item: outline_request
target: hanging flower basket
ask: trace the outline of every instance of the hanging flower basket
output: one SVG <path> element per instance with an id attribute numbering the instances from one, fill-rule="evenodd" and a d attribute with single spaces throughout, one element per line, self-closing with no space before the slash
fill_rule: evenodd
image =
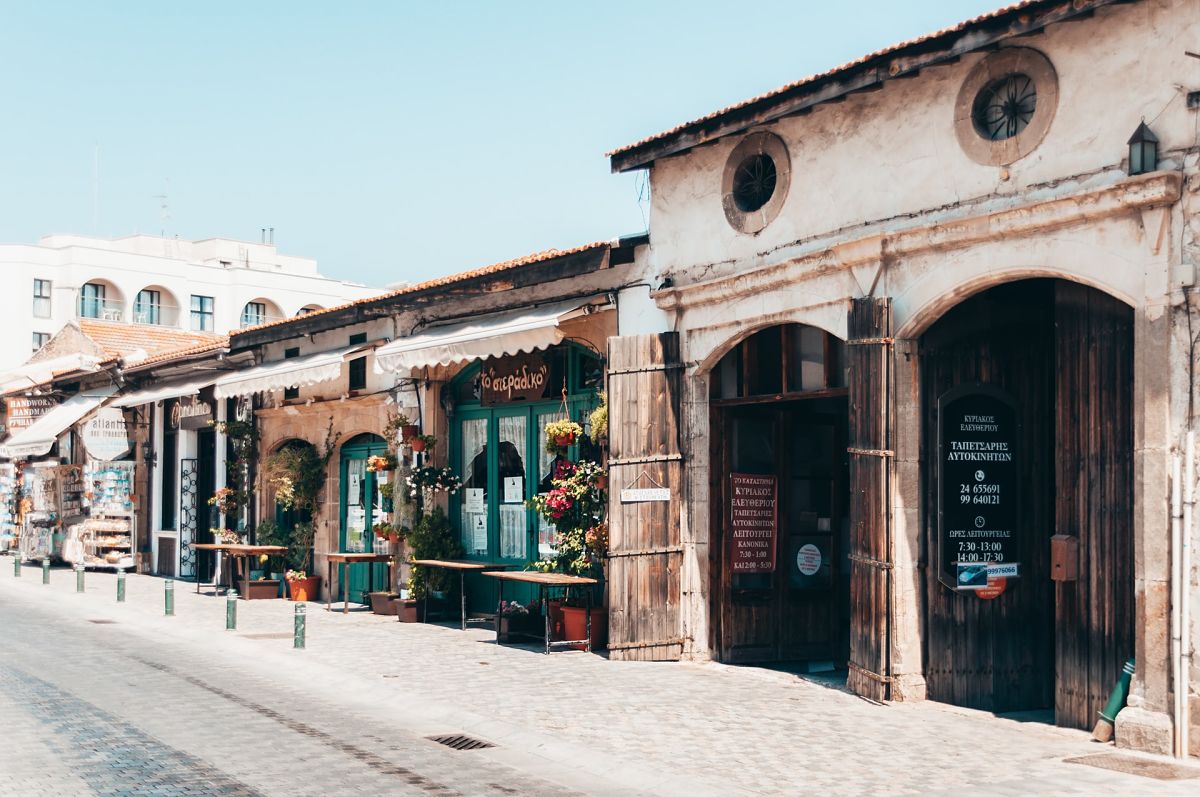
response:
<path id="1" fill-rule="evenodd" d="M 546 452 L 551 453 L 562 453 L 582 435 L 584 429 L 577 423 L 570 420 L 562 420 L 549 422 L 545 427 L 546 441 Z"/>
<path id="2" fill-rule="evenodd" d="M 396 459 L 390 455 L 372 455 L 367 458 L 366 469 L 369 472 L 373 472 L 390 471 L 395 469 L 397 465 Z"/>
<path id="3" fill-rule="evenodd" d="M 436 444 L 436 437 L 431 435 L 416 435 L 407 440 L 407 444 L 411 447 L 413 451 L 419 453 L 433 448 Z"/>
<path id="4" fill-rule="evenodd" d="M 415 424 L 405 424 L 400 427 L 400 440 L 407 444 L 409 440 L 419 435 L 419 427 Z"/>

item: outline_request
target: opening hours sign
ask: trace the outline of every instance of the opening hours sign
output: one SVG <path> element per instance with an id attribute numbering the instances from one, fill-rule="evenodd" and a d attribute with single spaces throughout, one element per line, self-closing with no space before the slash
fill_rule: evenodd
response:
<path id="1" fill-rule="evenodd" d="M 775 570 L 776 558 L 778 518 L 777 507 L 778 489 L 776 476 L 732 473 L 731 478 L 730 525 L 731 567 L 732 573 L 769 573 Z"/>

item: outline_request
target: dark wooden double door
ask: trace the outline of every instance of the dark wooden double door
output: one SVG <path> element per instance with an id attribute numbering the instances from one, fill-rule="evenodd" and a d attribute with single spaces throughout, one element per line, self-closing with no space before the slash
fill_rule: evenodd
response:
<path id="1" fill-rule="evenodd" d="M 723 533 L 714 558 L 719 577 L 714 629 L 721 660 L 734 663 L 793 661 L 821 661 L 843 670 L 848 654 L 848 628 L 849 576 L 845 561 L 848 543 L 848 498 L 846 456 L 846 398 L 839 396 L 716 409 L 714 420 L 718 425 L 720 491 L 714 504 Z M 733 573 L 730 539 L 731 474 L 775 476 L 778 493 L 778 512 L 774 571 L 766 573 Z"/>
<path id="2" fill-rule="evenodd" d="M 930 699 L 999 712 L 1054 708 L 1057 724 L 1090 728 L 1126 658 L 1133 655 L 1132 433 L 1132 311 L 1128 306 L 1091 288 L 1057 280 L 1029 280 L 997 287 L 969 299 L 949 311 L 921 339 L 920 358 L 923 417 L 926 624 L 925 675 Z M 1016 548 L 1022 571 L 997 598 L 985 599 L 972 591 L 956 591 L 938 579 L 938 398 L 954 388 L 976 384 L 1000 389 L 1015 400 L 1020 425 Z M 1079 579 L 1056 583 L 1050 579 L 1050 537 L 1057 533 L 1078 539 Z"/>

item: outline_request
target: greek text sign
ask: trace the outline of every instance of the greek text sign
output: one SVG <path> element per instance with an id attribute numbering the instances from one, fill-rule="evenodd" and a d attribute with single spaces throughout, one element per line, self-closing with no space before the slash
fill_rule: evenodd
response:
<path id="1" fill-rule="evenodd" d="M 1015 403 L 1006 393 L 988 386 L 964 386 L 950 391 L 939 398 L 939 574 L 944 583 L 956 589 L 979 589 L 986 586 L 989 566 L 1014 564 L 1018 559 L 1018 478 L 1020 463 L 1020 428 Z M 1016 576 L 1016 568 L 1005 568 L 1003 574 L 1007 577 Z"/>
<path id="2" fill-rule="evenodd" d="M 777 478 L 773 475 L 757 475 L 732 473 L 731 478 L 730 534 L 730 565 L 732 573 L 769 573 L 774 571 L 776 564 L 777 512 Z"/>
<path id="3" fill-rule="evenodd" d="M 480 376 L 481 402 L 485 405 L 518 401 L 527 401 L 541 398 L 545 392 L 549 375 L 549 368 L 545 360 L 535 354 L 521 354 L 513 356 L 500 358 L 489 358 L 483 365 Z"/>
<path id="4" fill-rule="evenodd" d="M 622 503 L 661 502 L 669 501 L 671 497 L 671 492 L 669 488 L 629 488 L 620 490 L 620 499 Z"/>

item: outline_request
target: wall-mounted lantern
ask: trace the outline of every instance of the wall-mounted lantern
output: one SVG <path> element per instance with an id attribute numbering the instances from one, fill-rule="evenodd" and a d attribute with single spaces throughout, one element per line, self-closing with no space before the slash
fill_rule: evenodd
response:
<path id="1" fill-rule="evenodd" d="M 1158 163 L 1158 139 L 1143 120 L 1128 142 L 1129 150 L 1129 165 L 1128 174 L 1133 175 L 1144 174 L 1156 170 Z"/>

